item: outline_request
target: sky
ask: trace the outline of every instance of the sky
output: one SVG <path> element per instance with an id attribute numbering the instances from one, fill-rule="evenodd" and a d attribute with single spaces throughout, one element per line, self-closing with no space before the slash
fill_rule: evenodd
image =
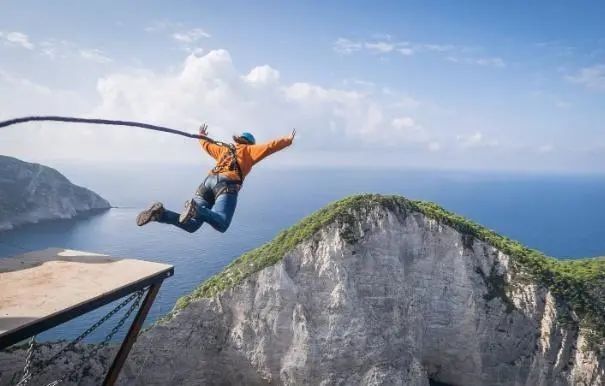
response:
<path id="1" fill-rule="evenodd" d="M 605 15 L 604 1 L 515 1 L 501 2 L 469 1 L 305 1 L 61 1 L 0 1 L 0 119 L 43 114 L 134 120 L 195 132 L 202 121 L 208 123 L 212 137 L 224 140 L 241 131 L 252 131 L 260 143 L 299 130 L 295 146 L 274 157 L 273 167 L 351 167 L 360 169 L 415 168 L 526 172 L 605 173 Z M 36 162 L 153 163 L 173 164 L 209 163 L 194 140 L 126 128 L 34 123 L 4 129 L 0 134 L 0 153 Z"/>

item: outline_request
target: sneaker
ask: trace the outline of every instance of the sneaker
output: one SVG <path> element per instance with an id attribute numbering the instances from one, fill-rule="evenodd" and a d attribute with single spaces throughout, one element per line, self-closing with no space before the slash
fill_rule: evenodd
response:
<path id="1" fill-rule="evenodd" d="M 182 212 L 179 217 L 179 222 L 182 224 L 186 223 L 197 215 L 197 206 L 196 202 L 192 199 L 189 200 L 185 202 L 185 206 Z"/>
<path id="2" fill-rule="evenodd" d="M 137 216 L 136 222 L 138 226 L 142 226 L 152 221 L 156 221 L 160 218 L 164 211 L 163 203 L 157 202 L 152 204 L 150 208 L 143 211 Z"/>

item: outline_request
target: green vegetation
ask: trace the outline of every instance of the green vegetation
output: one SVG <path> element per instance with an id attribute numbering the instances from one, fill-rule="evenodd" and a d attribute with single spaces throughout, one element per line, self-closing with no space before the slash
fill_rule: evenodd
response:
<path id="1" fill-rule="evenodd" d="M 399 196 L 368 195 L 350 196 L 335 202 L 307 217 L 297 224 L 281 233 L 272 241 L 243 255 L 234 261 L 220 273 L 209 279 L 190 294 L 178 300 L 173 312 L 180 310 L 196 299 L 211 297 L 220 292 L 230 288 L 252 274 L 276 263 L 303 241 L 313 238 L 318 231 L 327 225 L 336 222 L 345 241 L 352 243 L 356 242 L 357 233 L 355 229 L 356 219 L 363 218 L 368 211 L 381 206 L 400 216 L 405 216 L 411 212 L 417 212 L 457 230 L 463 235 L 465 247 L 472 247 L 472 238 L 482 240 L 510 256 L 512 269 L 519 280 L 535 280 L 549 288 L 557 299 L 576 313 L 582 319 L 582 326 L 594 331 L 588 344 L 594 349 L 605 337 L 605 258 L 600 258 L 573 260 L 561 260 L 548 257 L 537 251 L 526 247 L 517 242 L 497 234 L 463 217 L 447 211 L 433 203 L 421 201 L 412 201 Z M 492 272 L 484 279 L 493 281 L 489 295 L 502 297 L 509 309 L 512 303 L 507 297 L 503 280 Z"/>
<path id="2" fill-rule="evenodd" d="M 176 304 L 174 312 L 186 307 L 192 300 L 212 296 L 233 286 L 252 274 L 276 263 L 282 259 L 284 255 L 292 250 L 300 243 L 313 237 L 315 233 L 325 226 L 335 221 L 344 224 L 352 224 L 354 220 L 354 212 L 366 204 L 370 203 L 362 198 L 375 196 L 358 196 L 348 198 L 335 202 L 305 218 L 290 228 L 281 232 L 270 242 L 244 254 L 230 264 L 220 273 L 210 278 L 190 294 L 179 299 Z M 343 234 L 348 242 L 353 242 L 353 232 L 344 230 Z"/>

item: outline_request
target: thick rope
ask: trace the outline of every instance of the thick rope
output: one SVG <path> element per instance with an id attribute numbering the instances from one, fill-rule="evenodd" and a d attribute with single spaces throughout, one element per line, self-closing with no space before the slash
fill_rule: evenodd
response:
<path id="1" fill-rule="evenodd" d="M 21 123 L 36 121 L 52 121 L 61 122 L 80 123 L 99 124 L 125 126 L 135 127 L 172 134 L 184 136 L 189 138 L 200 139 L 210 142 L 219 146 L 228 147 L 232 158 L 235 165 L 233 170 L 237 170 L 241 182 L 243 179 L 241 170 L 237 161 L 237 157 L 235 151 L 235 147 L 231 144 L 215 140 L 203 135 L 193 134 L 165 127 L 143 123 L 131 121 L 82 118 L 55 116 L 30 116 L 26 117 L 17 118 L 5 121 L 0 121 L 0 128 L 2 128 Z"/>
<path id="2" fill-rule="evenodd" d="M 224 143 L 210 139 L 209 137 L 189 133 L 165 127 L 130 121 L 99 119 L 80 118 L 56 116 L 31 116 L 25 117 L 17 118 L 0 122 L 0 128 L 22 123 L 34 121 L 49 121 L 64 122 L 81 123 L 98 124 L 113 125 L 137 127 L 145 129 L 168 133 L 198 139 L 204 139 L 217 144 L 221 145 Z"/>

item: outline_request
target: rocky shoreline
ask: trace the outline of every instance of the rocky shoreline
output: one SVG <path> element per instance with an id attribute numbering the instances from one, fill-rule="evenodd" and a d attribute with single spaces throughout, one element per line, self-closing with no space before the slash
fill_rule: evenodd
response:
<path id="1" fill-rule="evenodd" d="M 72 184 L 68 179 L 55 169 L 39 164 L 25 162 L 12 157 L 0 156 L 0 231 L 12 229 L 24 225 L 47 220 L 62 219 L 70 219 L 82 214 L 109 209 L 111 206 L 109 202 L 91 190 Z"/>

